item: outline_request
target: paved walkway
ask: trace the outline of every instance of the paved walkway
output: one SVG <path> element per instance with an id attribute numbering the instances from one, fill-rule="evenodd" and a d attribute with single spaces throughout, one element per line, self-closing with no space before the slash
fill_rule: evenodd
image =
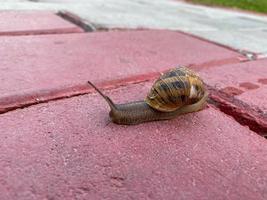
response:
<path id="1" fill-rule="evenodd" d="M 9 11 L 0 13 L 0 99 L 0 199 L 167 199 L 246 199 L 265 200 L 267 196 L 267 151 L 266 141 L 267 127 L 266 88 L 267 82 L 266 69 L 267 59 L 256 57 L 253 61 L 239 52 L 178 31 L 164 30 L 121 30 L 85 32 L 79 27 L 48 11 Z M 117 103 L 143 99 L 158 74 L 178 64 L 187 65 L 199 72 L 205 81 L 210 92 L 210 103 L 205 110 L 167 121 L 146 123 L 135 126 L 119 126 L 109 122 L 108 115 L 108 107 L 103 99 L 85 83 L 90 79 Z M 69 1 L 69 5 L 48 1 L 42 3 L 23 1 L 6 1 L 0 4 L 0 8 L 35 8 L 60 10 L 63 6 L 79 10 L 80 4 Z M 106 22 L 105 26 L 120 28 L 118 12 L 116 26 L 102 16 L 108 15 L 105 9 L 115 12 L 130 4 L 130 0 L 115 4 L 108 0 L 106 4 L 95 1 L 90 5 L 98 7 L 98 19 Z M 180 2 L 162 1 L 138 1 L 131 4 L 147 6 L 145 11 L 154 12 L 147 8 L 153 4 L 166 13 L 161 5 L 178 6 Z M 187 9 L 192 5 L 181 4 Z"/>
<path id="2" fill-rule="evenodd" d="M 8 1 L 2 0 L 0 9 L 20 9 L 24 10 L 30 9 L 59 11 L 66 10 L 76 14 L 87 21 L 102 27 L 113 28 L 145 28 L 162 29 L 179 30 L 196 35 L 215 42 L 229 46 L 236 49 L 250 51 L 262 54 L 267 54 L 267 17 L 241 13 L 206 7 L 187 4 L 179 1 L 169 0 L 97 0 L 99 1 L 91 0 L 38 0 L 34 1 L 18 0 Z"/>

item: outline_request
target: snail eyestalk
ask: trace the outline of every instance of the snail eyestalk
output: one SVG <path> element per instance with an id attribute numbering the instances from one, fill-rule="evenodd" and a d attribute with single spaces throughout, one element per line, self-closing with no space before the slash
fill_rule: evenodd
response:
<path id="1" fill-rule="evenodd" d="M 116 106 L 110 98 L 102 93 L 92 82 L 88 81 L 88 84 L 94 88 L 106 101 L 109 105 L 111 109 L 111 110 L 115 110 L 116 108 Z"/>

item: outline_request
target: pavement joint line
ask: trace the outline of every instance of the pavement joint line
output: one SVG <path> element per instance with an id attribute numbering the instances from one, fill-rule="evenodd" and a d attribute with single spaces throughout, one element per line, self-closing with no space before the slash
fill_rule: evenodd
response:
<path id="1" fill-rule="evenodd" d="M 250 107 L 243 102 L 234 98 L 219 90 L 206 84 L 208 90 L 210 93 L 208 103 L 212 105 L 227 115 L 234 118 L 236 122 L 243 126 L 247 126 L 254 132 L 255 132 L 261 136 L 267 138 L 267 121 L 266 116 L 262 116 L 258 111 Z M 8 105 L 4 105 L 4 109 L 0 109 L 0 115 L 14 110 L 27 108 L 31 106 L 43 103 L 65 99 L 89 94 L 96 94 L 95 90 L 86 83 L 86 84 L 69 87 L 47 91 L 46 90 L 45 96 L 42 91 L 38 92 L 41 94 L 27 94 L 23 96 L 19 96 L 20 100 L 15 102 L 8 102 L 8 99 L 17 99 L 17 97 L 10 97 L 6 100 Z M 155 72 L 147 74 L 132 76 L 127 78 L 114 80 L 109 81 L 100 83 L 94 83 L 104 92 L 106 91 L 120 89 L 129 85 L 138 84 L 155 80 L 158 76 L 165 71 L 159 72 Z M 0 106 L 4 101 L 0 99 Z M 47 94 L 49 94 L 50 98 L 47 98 Z M 246 112 L 242 111 L 246 109 Z"/>
<path id="2" fill-rule="evenodd" d="M 267 53 L 259 53 L 261 54 L 257 54 L 257 60 L 264 59 L 266 59 L 267 57 Z"/>
<path id="3" fill-rule="evenodd" d="M 47 90 L 20 95 L 16 95 L 0 98 L 0 114 L 3 114 L 13 110 L 26 108 L 36 104 L 45 103 L 52 101 L 69 98 L 77 96 L 80 96 L 96 92 L 86 83 L 69 87 L 50 89 L 48 92 Z M 160 72 L 152 72 L 152 73 L 133 76 L 122 79 L 113 80 L 105 82 L 99 83 L 94 83 L 103 90 L 108 90 L 115 89 L 133 84 L 137 84 L 154 80 L 158 75 L 159 77 Z"/>
<path id="4" fill-rule="evenodd" d="M 91 22 L 111 28 L 116 27 L 137 27 L 141 26 L 146 27 L 173 30 L 180 30 L 201 36 L 209 40 L 211 39 L 229 46 L 239 49 L 248 49 L 257 52 L 266 52 L 264 33 L 266 24 L 266 16 L 257 16 L 253 13 L 249 14 L 240 12 L 235 10 L 216 9 L 211 7 L 191 5 L 187 3 L 183 2 L 167 0 L 166 1 L 156 0 L 157 3 L 146 0 L 141 1 L 121 1 L 117 5 L 115 0 L 108 1 L 100 0 L 96 2 L 90 3 L 83 1 L 85 3 L 81 3 L 74 1 L 68 1 L 68 3 L 63 3 L 57 0 L 47 0 L 29 3 L 31 1 L 22 1 L 18 0 L 12 3 L 9 1 L 1 6 L 1 10 L 23 10 L 30 8 L 33 10 L 51 10 L 55 11 L 62 10 L 68 10 Z M 113 7 L 118 13 L 118 15 L 111 15 Z M 232 37 L 231 31 L 237 33 L 236 37 Z M 173 19 L 177 19 L 175 24 L 169 22 Z M 158 14 L 157 19 L 153 18 L 153 14 Z M 131 10 L 129 5 L 133 5 L 135 9 Z M 151 7 L 151 11 L 147 12 L 146 8 Z M 258 45 L 254 45 L 254 38 Z M 247 32 L 253 29 L 253 33 Z M 240 42 L 235 41 L 240 39 Z M 258 33 L 259 35 L 255 38 Z"/>
<path id="5" fill-rule="evenodd" d="M 74 14 L 74 13 L 67 11 L 63 10 L 58 12 L 57 11 L 56 15 L 67 21 L 76 25 L 81 28 L 86 32 L 92 32 L 97 30 L 97 27 L 94 26 L 93 23 L 88 22 L 77 15 Z"/>
<path id="6" fill-rule="evenodd" d="M 45 103 L 51 101 L 67 98 L 70 98 L 75 96 L 84 95 L 92 92 L 88 87 L 87 83 L 83 84 L 79 84 L 72 86 L 64 86 L 61 88 L 53 88 L 49 90 L 34 91 L 24 94 L 13 95 L 0 98 L 0 114 L 2 114 L 10 111 L 27 107 L 41 103 Z M 121 87 L 140 83 L 154 80 L 162 73 L 166 72 L 168 70 L 164 70 L 157 72 L 151 72 L 127 77 L 120 79 L 116 79 L 99 83 L 98 87 L 104 90 L 109 89 L 115 89 Z M 221 60 L 216 60 L 203 63 L 195 64 L 189 64 L 188 66 L 196 71 L 202 68 L 208 68 L 213 66 L 217 66 L 234 63 L 238 63 L 241 61 L 234 57 L 233 58 L 229 58 Z"/>
<path id="7" fill-rule="evenodd" d="M 157 30 L 161 31 L 159 30 L 164 30 L 168 31 L 168 29 L 161 29 L 147 28 L 143 27 L 129 28 L 121 28 L 117 27 L 117 28 L 112 27 L 114 28 L 109 28 L 104 26 L 100 24 L 91 23 L 96 27 L 97 31 L 108 31 L 106 32 L 111 31 L 111 32 L 114 31 L 152 31 Z"/>
<path id="8" fill-rule="evenodd" d="M 65 29 L 64 32 L 61 32 L 61 29 L 57 29 L 45 30 L 46 31 L 42 30 L 33 32 L 31 30 L 22 32 L 19 31 L 17 32 L 12 31 L 8 32 L 2 32 L 0 33 L 0 37 L 3 36 L 11 36 L 9 37 L 16 36 L 34 36 L 45 35 L 49 35 L 66 34 L 77 34 L 77 32 L 73 32 L 73 29 L 71 28 L 69 29 Z"/>
<path id="9" fill-rule="evenodd" d="M 88 87 L 87 83 L 83 84 L 70 86 L 71 87 L 66 86 L 62 88 L 58 88 L 50 89 L 49 91 L 45 90 L 36 92 L 30 92 L 27 94 L 19 95 L 21 94 L 10 96 L 0 98 L 0 114 L 8 112 L 14 110 L 27 107 L 41 103 L 45 103 L 51 101 L 61 99 L 73 97 L 75 96 L 84 95 L 92 92 Z M 99 88 L 104 89 L 113 89 L 124 86 L 132 84 L 136 84 L 144 82 L 151 81 L 155 79 L 162 73 L 168 70 L 164 70 L 159 72 L 153 72 L 131 76 L 125 78 L 112 80 L 103 82 L 98 85 Z M 199 69 L 203 65 L 191 65 L 191 68 L 195 69 Z M 212 61 L 211 65 L 218 64 L 213 62 Z M 207 63 L 204 63 L 206 68 L 208 66 Z"/>
<path id="10" fill-rule="evenodd" d="M 47 90 L 34 91 L 24 94 L 12 95 L 0 98 L 0 114 L 2 114 L 10 111 L 27 107 L 41 103 L 45 103 L 51 101 L 56 100 L 73 97 L 75 96 L 84 95 L 92 92 L 88 87 L 87 83 L 83 84 L 79 84 L 72 86 L 62 86 L 62 88 L 54 88 Z M 99 88 L 104 89 L 114 89 L 119 87 L 131 85 L 154 80 L 162 73 L 166 72 L 168 70 L 163 70 L 158 72 L 149 72 L 144 74 L 140 74 L 127 77 L 120 79 L 116 79 L 99 83 Z M 200 68 L 205 68 L 233 63 L 238 63 L 240 62 L 237 58 L 233 57 L 234 58 L 229 58 L 221 60 L 213 61 L 212 60 L 208 62 L 197 64 L 189 64 L 189 66 L 196 71 L 202 69 Z"/>
<path id="11" fill-rule="evenodd" d="M 210 93 L 209 103 L 214 105 L 216 107 L 222 112 L 228 115 L 233 117 L 238 123 L 244 126 L 248 126 L 251 130 L 264 137 L 267 138 L 267 116 L 261 113 L 260 109 L 254 108 L 252 108 L 248 105 L 242 101 L 235 98 L 229 95 L 224 92 L 213 87 L 208 85 L 206 85 Z"/>
<path id="12" fill-rule="evenodd" d="M 238 52 L 247 58 L 247 61 L 251 61 L 259 59 L 258 58 L 258 54 L 250 51 L 244 50 L 238 50 Z"/>
<path id="13" fill-rule="evenodd" d="M 222 91 L 215 88 L 211 86 L 207 85 L 207 88 L 210 93 L 209 104 L 212 104 L 222 112 L 234 118 L 237 122 L 243 126 L 247 126 L 253 131 L 257 133 L 262 136 L 267 137 L 267 117 L 260 114 L 260 111 L 255 109 L 251 108 L 243 102 L 232 97 L 228 95 Z M 52 89 L 48 91 L 40 91 L 37 93 L 31 93 L 22 95 L 5 97 L 0 100 L 0 107 L 2 104 L 3 109 L 0 109 L 0 114 L 2 114 L 19 109 L 27 108 L 33 105 L 69 98 L 80 96 L 93 93 L 96 93 L 94 89 L 90 87 L 87 83 L 82 84 L 63 88 L 58 88 Z M 138 84 L 155 80 L 159 75 L 168 70 L 164 70 L 160 72 L 153 72 L 132 76 L 126 77 L 126 78 L 107 81 L 105 82 L 95 83 L 101 90 L 105 91 L 110 90 L 114 90 L 134 84 Z M 190 66 L 196 70 L 201 70 L 200 65 L 194 65 Z"/>
<path id="14" fill-rule="evenodd" d="M 238 57 L 234 57 L 220 60 L 212 60 L 205 62 L 197 64 L 189 64 L 188 66 L 195 70 L 200 70 L 206 68 L 210 68 L 216 66 L 220 66 L 230 64 L 234 64 L 242 62 L 245 62 L 243 61 L 247 59 L 242 56 Z"/>
<path id="15" fill-rule="evenodd" d="M 211 43 L 217 46 L 219 46 L 226 49 L 234 52 L 238 52 L 241 56 L 238 58 L 240 62 L 246 62 L 256 60 L 267 57 L 267 54 L 265 54 L 257 53 L 242 49 L 238 49 L 210 40 L 207 39 L 203 37 L 192 34 L 193 33 L 186 32 L 179 30 L 174 30 L 172 31 L 177 32 L 190 37 L 206 42 Z M 153 29 L 140 27 L 138 28 L 107 28 L 104 26 L 95 24 L 94 26 L 97 32 L 98 31 L 138 31 L 157 30 L 163 30 L 161 29 Z M 201 64 L 199 65 L 203 66 L 206 64 Z M 207 62 L 210 63 L 210 61 Z M 228 64 L 230 63 L 225 63 Z"/>
<path id="16" fill-rule="evenodd" d="M 5 20 L 1 23 L 1 27 L 0 36 L 25 36 L 32 35 L 30 36 L 39 35 L 59 34 L 80 33 L 85 32 L 79 27 L 63 19 L 54 12 L 46 10 L 40 12 L 28 10 L 22 11 L 16 11 L 11 10 L 7 11 L 0 11 L 2 17 L 10 20 Z M 12 21 L 9 24 L 8 21 Z"/>
<path id="17" fill-rule="evenodd" d="M 185 35 L 190 36 L 194 38 L 199 39 L 199 40 L 214 44 L 215 45 L 219 46 L 234 52 L 237 52 L 244 56 L 244 58 L 240 58 L 241 61 L 244 62 L 250 61 L 252 60 L 256 60 L 258 59 L 258 55 L 260 55 L 260 53 L 257 53 L 253 52 L 243 49 L 237 49 L 233 47 L 220 43 L 210 40 L 200 36 L 196 35 L 192 33 L 186 32 L 179 30 L 175 30 L 175 31 Z"/>
<path id="18" fill-rule="evenodd" d="M 193 37 L 194 38 L 199 39 L 199 40 L 214 44 L 218 46 L 222 47 L 234 52 L 238 52 L 241 50 L 237 49 L 236 49 L 227 45 L 225 45 L 221 43 L 216 42 L 205 38 L 194 34 L 193 33 L 185 32 L 180 30 L 176 30 L 176 31 L 181 33 L 182 34 Z"/>
<path id="19" fill-rule="evenodd" d="M 236 122 L 243 126 L 248 126 L 250 130 L 266 138 L 267 138 L 267 120 L 265 116 L 261 116 L 257 111 L 251 108 L 243 102 L 227 95 L 227 94 L 208 85 L 205 85 L 210 93 L 208 101 L 208 105 L 218 109 L 222 112 L 229 116 L 234 118 Z M 60 100 L 90 94 L 97 94 L 97 92 L 87 84 L 76 86 L 76 87 L 83 88 L 82 91 L 71 93 L 64 92 L 66 95 L 60 95 L 60 89 L 59 92 L 59 96 L 56 91 L 54 97 L 47 99 L 41 99 L 44 97 L 37 97 L 31 100 L 24 104 L 20 104 L 16 106 L 10 107 L 5 110 L 0 110 L 0 115 L 5 113 L 19 109 L 23 109 L 37 104 Z M 143 83 L 151 81 L 155 79 L 160 73 L 153 73 L 149 75 L 151 76 L 143 79 L 133 81 L 129 80 L 128 82 L 116 80 L 104 83 L 96 84 L 103 92 L 113 90 L 120 89 L 126 87 L 130 85 Z M 66 92 L 68 90 L 70 91 L 74 89 L 75 90 L 75 86 L 70 88 L 66 88 Z M 244 109 L 240 109 L 240 107 L 245 108 L 246 112 L 242 111 Z"/>

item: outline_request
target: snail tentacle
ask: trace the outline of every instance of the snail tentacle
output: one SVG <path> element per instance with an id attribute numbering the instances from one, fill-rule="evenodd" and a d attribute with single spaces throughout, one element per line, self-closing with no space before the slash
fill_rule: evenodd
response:
<path id="1" fill-rule="evenodd" d="M 116 110 L 117 109 L 116 106 L 110 98 L 102 93 L 92 82 L 88 81 L 88 84 L 94 88 L 106 101 L 109 105 L 111 109 L 112 110 Z"/>

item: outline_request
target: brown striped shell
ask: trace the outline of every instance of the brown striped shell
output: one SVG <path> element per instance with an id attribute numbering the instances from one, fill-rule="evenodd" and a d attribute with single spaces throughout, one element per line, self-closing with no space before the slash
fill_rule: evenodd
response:
<path id="1" fill-rule="evenodd" d="M 195 103 L 201 99 L 204 95 L 205 89 L 204 84 L 200 77 L 194 72 L 185 67 L 179 67 L 170 70 L 159 77 L 155 82 L 150 91 L 145 99 L 145 101 L 148 105 L 157 110 L 164 112 L 171 112 L 176 110 L 183 106 Z"/>

